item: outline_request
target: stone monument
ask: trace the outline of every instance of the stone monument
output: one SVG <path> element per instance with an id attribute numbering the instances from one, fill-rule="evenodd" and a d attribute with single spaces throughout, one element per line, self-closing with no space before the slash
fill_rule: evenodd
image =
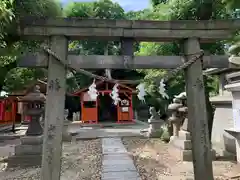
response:
<path id="1" fill-rule="evenodd" d="M 148 120 L 149 126 L 147 134 L 148 137 L 159 137 L 160 135 L 161 127 L 164 123 L 164 121 L 160 118 L 160 114 L 155 111 L 157 110 L 153 107 L 150 107 L 149 110 L 151 116 Z"/>
<path id="2" fill-rule="evenodd" d="M 44 113 L 44 104 L 46 99 L 45 95 L 40 92 L 40 88 L 39 86 L 35 86 L 34 91 L 21 98 L 21 100 L 24 104 L 24 114 L 31 116 L 31 120 L 28 126 L 25 137 L 21 137 L 21 144 L 16 146 L 15 149 L 15 155 L 10 158 L 9 161 L 13 160 L 12 164 L 15 166 L 24 165 L 28 166 L 39 165 L 41 164 L 42 145 L 43 141 L 43 129 L 40 123 L 40 116 L 41 118 L 43 111 Z"/>
<path id="3" fill-rule="evenodd" d="M 149 110 L 149 112 L 151 116 L 148 120 L 149 125 L 150 126 L 146 129 L 141 130 L 141 132 L 144 136 L 152 138 L 160 137 L 161 135 L 161 127 L 164 123 L 164 121 L 160 118 L 160 114 L 155 111 L 157 110 L 153 107 L 150 107 Z"/>

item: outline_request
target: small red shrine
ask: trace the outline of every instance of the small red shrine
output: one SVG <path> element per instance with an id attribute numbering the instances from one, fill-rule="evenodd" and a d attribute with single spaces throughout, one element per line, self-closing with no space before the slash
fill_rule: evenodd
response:
<path id="1" fill-rule="evenodd" d="M 113 122 L 122 123 L 133 122 L 133 113 L 132 100 L 132 96 L 135 92 L 134 88 L 131 87 L 124 84 L 118 83 L 120 85 L 118 86 L 119 92 L 119 96 L 121 100 L 117 105 L 114 105 L 113 102 L 112 97 L 111 99 L 110 94 L 114 85 L 114 83 L 107 82 L 103 81 L 99 81 L 97 82 L 96 83 L 96 88 L 99 93 L 98 97 L 96 101 L 91 100 L 91 99 L 88 94 L 88 87 L 79 90 L 74 93 L 75 96 L 80 96 L 81 102 L 81 113 L 80 120 L 84 123 L 96 123 Z"/>
<path id="2" fill-rule="evenodd" d="M 10 97 L 5 97 L 0 99 L 0 124 L 3 125 L 12 125 L 14 124 L 17 117 L 17 112 L 16 114 L 18 102 L 17 98 L 9 96 Z"/>
<path id="3" fill-rule="evenodd" d="M 13 92 L 6 97 L 1 97 L 0 102 L 0 125 L 11 125 L 17 123 L 15 122 L 20 123 L 26 121 L 30 121 L 31 119 L 31 117 L 29 116 L 25 116 L 22 111 L 22 102 L 19 101 L 19 97 L 25 96 L 27 94 L 32 91 L 32 90 L 36 85 L 40 86 L 40 90 L 45 93 L 46 91 L 46 87 L 47 83 L 41 80 L 36 80 L 38 81 L 34 81 L 26 86 L 24 89 L 25 90 L 17 91 Z"/>

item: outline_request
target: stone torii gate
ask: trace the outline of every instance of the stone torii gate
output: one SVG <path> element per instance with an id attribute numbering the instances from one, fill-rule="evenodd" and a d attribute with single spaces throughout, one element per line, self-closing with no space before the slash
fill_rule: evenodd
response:
<path id="1" fill-rule="evenodd" d="M 171 69 L 175 68 L 194 57 L 195 54 L 200 53 L 200 42 L 212 42 L 219 40 L 231 38 L 233 32 L 240 28 L 240 20 L 208 21 L 143 21 L 88 19 L 66 18 L 55 18 L 57 19 L 45 18 L 41 19 L 40 18 L 23 18 L 19 23 L 19 34 L 22 38 L 34 40 L 38 39 L 42 40 L 46 39 L 50 42 L 49 47 L 56 55 L 65 62 L 60 62 L 56 57 L 44 52 L 29 54 L 21 58 L 20 66 L 25 67 L 48 67 L 48 75 L 47 98 L 46 105 L 43 154 L 41 180 L 60 180 L 62 142 L 62 132 L 64 116 L 64 103 L 66 84 L 66 67 L 77 69 L 141 69 L 152 68 Z M 213 180 L 213 175 L 211 155 L 210 150 L 211 148 L 208 135 L 207 115 L 202 70 L 203 67 L 208 68 L 212 67 L 219 68 L 239 68 L 238 66 L 228 62 L 228 57 L 224 56 L 205 56 L 200 60 L 196 61 L 185 70 L 186 78 L 189 115 L 188 116 L 190 124 L 189 126 L 192 138 L 194 172 L 195 180 Z M 82 40 L 82 39 L 105 40 L 105 41 L 116 40 L 121 41 L 122 49 L 122 56 L 103 56 L 99 55 L 89 56 L 80 56 L 68 54 L 68 40 Z M 159 41 L 163 42 L 181 40 L 183 43 L 184 57 L 178 56 L 148 56 L 144 57 L 140 56 L 136 57 L 133 56 L 133 41 Z"/>

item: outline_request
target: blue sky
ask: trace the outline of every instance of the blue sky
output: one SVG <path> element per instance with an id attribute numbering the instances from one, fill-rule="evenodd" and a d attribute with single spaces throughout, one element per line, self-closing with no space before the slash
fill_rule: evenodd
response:
<path id="1" fill-rule="evenodd" d="M 149 0 L 111 0 L 114 2 L 118 2 L 126 11 L 135 10 L 141 10 L 148 7 L 149 3 Z M 69 2 L 75 1 L 76 2 L 87 2 L 96 1 L 94 0 L 61 0 L 62 3 L 65 4 Z"/>

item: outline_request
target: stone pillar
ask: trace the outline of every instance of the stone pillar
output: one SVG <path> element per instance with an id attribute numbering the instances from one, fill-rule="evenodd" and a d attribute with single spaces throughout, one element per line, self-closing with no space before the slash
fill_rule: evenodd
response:
<path id="1" fill-rule="evenodd" d="M 47 98 L 46 101 L 45 114 L 44 133 L 43 150 L 43 154 L 41 172 L 41 180 L 60 180 L 61 166 L 62 144 L 62 135 L 64 120 L 64 106 L 66 90 L 66 74 L 67 70 L 65 66 L 54 57 L 49 55 L 48 68 Z M 68 41 L 67 37 L 63 36 L 51 36 L 50 39 L 50 46 L 52 51 L 59 57 L 67 63 Z"/>
<path id="2" fill-rule="evenodd" d="M 204 179 L 209 180 L 213 180 L 212 156 L 211 151 L 211 146 L 209 138 L 208 123 L 208 117 L 206 103 L 204 82 L 203 82 L 202 59 L 200 58 L 185 69 L 186 83 L 186 87 L 188 110 L 188 116 L 191 135 L 192 145 L 192 149 L 194 168 L 194 176 L 195 180 L 200 180 Z M 185 56 L 187 61 L 189 61 L 196 57 L 201 52 L 199 40 L 198 38 L 189 38 L 184 40 L 183 47 Z"/>
<path id="3" fill-rule="evenodd" d="M 236 146 L 236 148 L 237 162 L 240 163 L 240 83 L 238 79 L 240 79 L 240 73 L 234 73 L 229 75 L 230 77 L 230 79 L 235 79 L 229 82 L 232 82 L 224 87 L 226 88 L 226 89 L 232 92 L 232 96 L 233 98 L 232 102 L 233 120 L 234 124 L 233 128 L 229 129 L 226 129 L 224 130 L 235 138 Z"/>
<path id="4" fill-rule="evenodd" d="M 24 113 L 32 118 L 28 125 L 28 128 L 26 132 L 26 136 L 22 137 L 21 138 L 21 144 L 16 146 L 15 149 L 15 156 L 13 156 L 9 161 L 13 160 L 12 165 L 15 166 L 21 165 L 30 166 L 37 165 L 37 166 L 41 165 L 43 134 L 43 129 L 40 123 L 40 118 L 43 112 L 44 112 L 43 108 L 45 100 L 46 99 L 44 94 L 40 93 L 40 87 L 36 86 L 34 90 L 34 92 L 30 93 L 22 98 L 20 100 L 24 103 L 25 109 L 24 107 L 25 112 Z"/>

